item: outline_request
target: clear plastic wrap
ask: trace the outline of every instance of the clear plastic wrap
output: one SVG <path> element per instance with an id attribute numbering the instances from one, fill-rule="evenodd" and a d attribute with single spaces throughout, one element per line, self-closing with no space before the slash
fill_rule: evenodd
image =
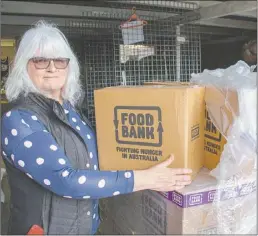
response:
<path id="1" fill-rule="evenodd" d="M 220 199 L 222 186 L 230 186 L 233 182 L 237 189 L 239 189 L 240 183 L 244 181 L 250 182 L 254 177 L 256 181 L 257 163 L 257 96 L 256 75 L 248 65 L 244 61 L 240 61 L 227 69 L 220 69 L 212 71 L 206 70 L 202 73 L 192 75 L 191 82 L 206 86 L 206 93 L 205 97 L 207 109 L 211 119 L 215 125 L 225 137 L 227 141 L 224 147 L 219 164 L 209 173 L 218 180 L 217 189 L 219 189 L 218 194 L 219 198 L 213 204 L 213 209 L 217 211 L 218 227 L 218 233 L 223 234 L 247 234 L 256 233 L 256 204 L 256 191 L 248 201 L 251 207 L 245 211 L 245 215 L 240 220 L 237 227 L 233 229 L 229 223 L 230 214 L 226 214 L 224 202 Z M 229 207 L 235 211 L 241 208 L 245 203 L 243 199 L 233 198 Z M 219 98 L 212 100 L 212 96 Z"/>
<path id="2" fill-rule="evenodd" d="M 205 69 L 202 73 L 196 74 L 192 74 L 191 77 L 191 82 L 194 83 L 206 86 L 208 86 L 212 85 L 221 88 L 229 88 L 234 89 L 251 88 L 256 87 L 256 72 L 253 72 L 254 67 L 250 67 L 243 61 L 238 61 L 237 63 L 225 69 L 219 69 L 211 70 Z"/>

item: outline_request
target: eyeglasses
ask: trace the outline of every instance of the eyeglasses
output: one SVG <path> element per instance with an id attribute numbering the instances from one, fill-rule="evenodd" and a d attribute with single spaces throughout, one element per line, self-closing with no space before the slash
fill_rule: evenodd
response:
<path id="1" fill-rule="evenodd" d="M 52 61 L 53 61 L 54 65 L 56 69 L 64 69 L 68 66 L 70 59 L 68 58 L 49 58 L 35 57 L 30 59 L 34 64 L 37 70 L 38 69 L 47 69 Z"/>

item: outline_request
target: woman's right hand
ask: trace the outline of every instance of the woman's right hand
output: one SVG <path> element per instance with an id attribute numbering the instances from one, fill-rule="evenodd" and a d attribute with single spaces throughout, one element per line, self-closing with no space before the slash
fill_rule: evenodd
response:
<path id="1" fill-rule="evenodd" d="M 191 183 L 191 178 L 190 174 L 192 173 L 192 169 L 181 168 L 177 169 L 173 168 L 167 168 L 172 163 L 174 159 L 174 157 L 172 154 L 169 159 L 150 168 L 145 170 L 140 170 L 134 171 L 134 192 L 147 189 L 158 191 L 170 191 L 177 190 L 183 188 Z"/>

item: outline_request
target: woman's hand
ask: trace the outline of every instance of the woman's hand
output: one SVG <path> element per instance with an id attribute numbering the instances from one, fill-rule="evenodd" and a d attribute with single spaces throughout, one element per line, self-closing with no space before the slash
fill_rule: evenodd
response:
<path id="1" fill-rule="evenodd" d="M 134 192 L 147 189 L 159 191 L 171 191 L 183 188 L 191 183 L 191 176 L 192 170 L 183 168 L 178 169 L 172 168 L 167 167 L 172 163 L 174 159 L 174 157 L 172 154 L 169 159 L 150 168 L 145 170 L 140 170 L 134 171 Z"/>

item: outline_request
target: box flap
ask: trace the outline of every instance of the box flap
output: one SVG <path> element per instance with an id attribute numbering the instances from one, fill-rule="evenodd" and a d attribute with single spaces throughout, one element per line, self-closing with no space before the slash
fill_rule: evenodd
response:
<path id="1" fill-rule="evenodd" d="M 209 115 L 211 119 L 214 124 L 225 137 L 227 137 L 229 131 L 235 118 L 239 115 L 239 108 L 237 91 L 233 90 L 225 89 L 221 89 L 214 87 L 206 87 L 205 92 L 205 100 L 207 109 L 209 113 Z"/>

